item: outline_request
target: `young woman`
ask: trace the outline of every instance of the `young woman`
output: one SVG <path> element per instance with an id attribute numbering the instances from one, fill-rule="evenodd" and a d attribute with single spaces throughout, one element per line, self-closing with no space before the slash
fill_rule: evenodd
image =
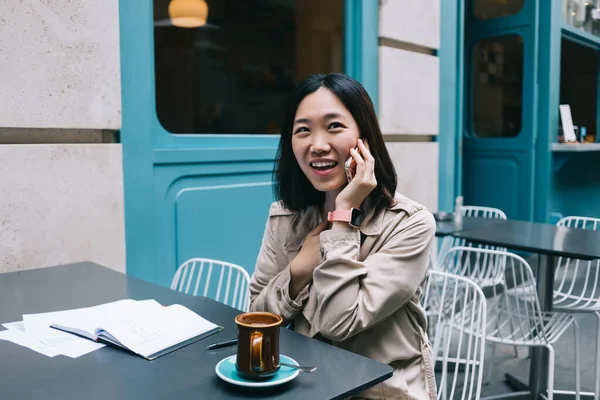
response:
<path id="1" fill-rule="evenodd" d="M 395 369 L 393 377 L 355 397 L 367 399 L 436 399 L 436 390 L 424 311 L 418 303 L 428 265 L 428 254 L 435 230 L 433 215 L 421 205 L 395 192 L 398 181 L 379 127 L 371 100 L 361 84 L 343 74 L 312 75 L 301 81 L 295 89 L 284 120 L 274 176 L 277 202 L 272 204 L 260 252 L 250 286 L 252 311 L 270 311 L 293 323 L 296 332 L 331 342 L 335 345 L 390 365 Z M 353 159 L 349 178 L 346 173 L 344 164 L 349 157 Z"/>

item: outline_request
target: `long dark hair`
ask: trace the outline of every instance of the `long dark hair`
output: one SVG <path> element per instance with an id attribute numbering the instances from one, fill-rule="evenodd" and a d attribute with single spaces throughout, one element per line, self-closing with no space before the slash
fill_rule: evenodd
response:
<path id="1" fill-rule="evenodd" d="M 301 101 L 308 95 L 323 87 L 331 91 L 344 105 L 351 114 L 358 125 L 361 138 L 366 141 L 375 160 L 375 174 L 377 182 L 377 186 L 363 203 L 363 208 L 367 209 L 381 205 L 390 206 L 394 204 L 394 195 L 397 184 L 397 179 L 394 167 L 384 142 L 372 101 L 363 86 L 357 81 L 343 74 L 332 73 L 326 75 L 318 74 L 309 76 L 300 81 L 294 90 L 286 108 L 273 176 L 275 197 L 282 202 L 287 209 L 297 211 L 305 209 L 309 206 L 323 204 L 325 199 L 325 193 L 314 188 L 299 166 L 292 149 L 292 137 L 293 125 L 297 109 Z"/>

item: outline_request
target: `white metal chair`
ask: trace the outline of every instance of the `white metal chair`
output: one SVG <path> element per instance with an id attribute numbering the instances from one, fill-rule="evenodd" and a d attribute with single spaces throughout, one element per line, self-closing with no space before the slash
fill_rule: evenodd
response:
<path id="1" fill-rule="evenodd" d="M 196 296 L 200 295 L 211 298 L 222 303 L 244 311 L 248 311 L 250 302 L 249 299 L 249 286 L 250 278 L 248 272 L 238 265 L 221 261 L 203 258 L 193 258 L 184 262 L 177 270 L 173 278 L 171 285 L 171 289 Z"/>
<path id="2" fill-rule="evenodd" d="M 474 206 L 462 206 L 461 211 L 462 217 L 496 219 L 507 219 L 506 214 L 500 209 L 490 207 Z M 438 260 L 442 260 L 450 249 L 453 247 L 470 245 L 463 239 L 455 238 L 449 235 L 443 238 L 438 254 Z M 478 246 L 480 247 L 499 250 L 505 250 L 501 248 L 487 245 L 485 246 Z"/>
<path id="3" fill-rule="evenodd" d="M 596 355 L 595 368 L 595 400 L 600 399 L 600 260 L 583 260 L 565 257 L 559 257 L 555 271 L 555 284 L 553 296 L 553 309 L 567 312 L 586 312 L 595 314 L 597 323 Z M 571 228 L 595 230 L 600 230 L 600 218 L 569 216 L 558 221 L 556 225 Z"/>
<path id="4" fill-rule="evenodd" d="M 501 285 L 504 278 L 503 274 L 497 274 L 493 273 L 502 266 L 495 265 L 500 259 L 485 255 L 477 260 L 482 264 L 478 266 L 474 265 L 470 267 L 483 271 L 482 278 L 477 282 L 481 288 L 490 287 L 496 285 Z M 438 262 L 433 264 L 435 269 L 456 273 L 464 276 L 468 276 L 465 271 L 461 271 L 456 267 L 448 270 L 449 265 L 442 267 L 440 263 L 451 248 L 460 246 L 475 247 L 474 245 L 464 239 L 457 238 L 450 236 L 443 237 L 438 256 Z M 501 210 L 497 208 L 480 206 L 462 206 L 461 213 L 462 217 L 476 218 L 499 219 L 507 220 L 506 214 Z M 506 251 L 507 248 L 490 245 L 477 244 L 476 247 L 481 248 L 502 251 Z M 517 346 L 513 346 L 514 357 L 519 357 Z M 495 345 L 491 351 L 495 354 Z"/>
<path id="5" fill-rule="evenodd" d="M 576 387 L 575 395 L 579 398 L 580 390 L 579 343 L 578 324 L 571 315 L 560 312 L 542 312 L 536 290 L 536 284 L 531 268 L 525 260 L 516 254 L 503 251 L 465 247 L 455 247 L 450 250 L 443 262 L 455 269 L 458 265 L 460 270 L 476 283 L 489 277 L 489 272 L 471 266 L 473 261 L 486 255 L 490 258 L 496 259 L 496 265 L 504 267 L 494 272 L 505 276 L 500 280 L 502 284 L 491 288 L 492 296 L 488 298 L 487 305 L 488 314 L 486 339 L 493 343 L 534 347 L 538 346 L 547 348 L 549 353 L 547 399 L 552 400 L 554 389 L 554 354 L 553 345 L 569 327 L 573 326 L 574 336 Z M 510 291 L 510 296 L 501 295 Z"/>
<path id="6" fill-rule="evenodd" d="M 475 283 L 466 278 L 439 271 L 430 271 L 424 289 L 424 294 L 421 302 L 427 313 L 429 326 L 433 332 L 432 358 L 441 364 L 441 375 L 437 380 L 437 399 L 479 399 L 482 385 L 485 347 L 486 311 L 486 302 L 482 291 Z"/>
<path id="7" fill-rule="evenodd" d="M 469 278 L 475 282 L 479 287 L 486 291 L 491 292 L 498 296 L 501 300 L 508 304 L 508 300 L 506 294 L 500 289 L 504 287 L 505 279 L 505 265 L 506 261 L 505 252 L 497 249 L 498 253 L 479 252 L 465 253 L 459 249 L 471 249 L 473 247 L 459 246 L 451 249 L 446 253 L 446 257 L 439 262 L 437 268 L 445 272 Z M 488 320 L 498 322 L 499 320 L 494 313 L 494 309 L 488 310 Z M 487 368 L 488 373 L 485 379 L 490 381 L 493 367 L 490 363 Z M 492 358 L 494 358 L 496 353 L 496 343 L 492 342 L 491 347 Z M 513 345 L 514 357 L 518 357 L 517 345 Z"/>

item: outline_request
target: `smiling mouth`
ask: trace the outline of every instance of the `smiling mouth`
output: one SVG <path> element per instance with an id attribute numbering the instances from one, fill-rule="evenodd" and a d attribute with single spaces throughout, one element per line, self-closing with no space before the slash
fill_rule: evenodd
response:
<path id="1" fill-rule="evenodd" d="M 326 171 L 331 169 L 335 167 L 338 163 L 334 161 L 329 161 L 325 162 L 312 162 L 308 164 L 314 169 L 318 171 Z"/>

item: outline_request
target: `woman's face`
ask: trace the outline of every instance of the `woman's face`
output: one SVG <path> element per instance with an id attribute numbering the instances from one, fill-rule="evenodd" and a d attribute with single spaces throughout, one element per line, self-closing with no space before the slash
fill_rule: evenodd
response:
<path id="1" fill-rule="evenodd" d="M 329 89 L 323 87 L 305 97 L 300 103 L 296 112 L 292 133 L 292 146 L 295 157 L 301 169 L 313 186 L 319 191 L 326 192 L 338 190 L 344 187 L 347 182 L 344 168 L 344 164 L 350 155 L 349 150 L 357 146 L 357 140 L 360 136 L 358 127 L 355 120 L 343 104 Z"/>

